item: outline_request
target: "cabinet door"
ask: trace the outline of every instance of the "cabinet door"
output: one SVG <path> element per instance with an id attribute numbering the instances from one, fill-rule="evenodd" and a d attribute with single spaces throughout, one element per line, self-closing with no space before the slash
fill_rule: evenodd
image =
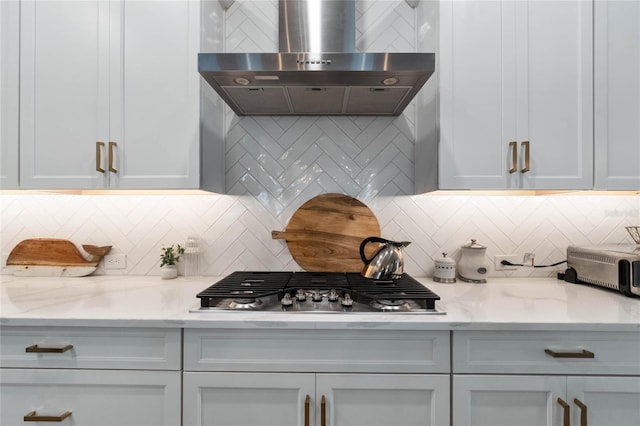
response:
<path id="1" fill-rule="evenodd" d="M 599 189 L 640 189 L 640 1 L 595 1 L 595 37 L 594 41 L 595 53 L 595 186 Z"/>
<path id="2" fill-rule="evenodd" d="M 516 142 L 515 115 L 515 38 L 511 35 L 515 30 L 515 11 L 513 2 L 487 2 L 461 0 L 440 2 L 440 41 L 439 54 L 440 104 L 439 183 L 440 189 L 494 189 L 518 187 L 517 173 L 509 173 L 511 162 L 510 140 Z"/>
<path id="3" fill-rule="evenodd" d="M 26 2 L 22 5 L 20 162 L 21 186 L 25 188 L 137 188 L 141 189 L 170 188 L 197 188 L 199 184 L 199 80 L 196 61 L 199 48 L 199 2 L 173 0 L 160 2 L 115 0 L 110 2 L 90 0 L 81 2 Z"/>
<path id="4" fill-rule="evenodd" d="M 517 124 L 521 187 L 529 189 L 591 189 L 593 184 L 593 56 L 592 1 L 548 1 L 530 0 L 515 2 L 517 28 L 516 26 Z M 529 171 L 525 172 L 527 148 L 522 141 L 529 141 Z"/>
<path id="5" fill-rule="evenodd" d="M 471 1 L 446 1 L 440 3 L 440 106 L 439 185 L 441 189 L 585 189 L 593 186 L 592 8 L 591 1 Z"/>
<path id="6" fill-rule="evenodd" d="M 610 425 L 623 426 L 637 426 L 640 422 L 640 377 L 571 377 L 567 378 L 568 402 L 572 403 L 572 424 L 576 425 L 587 424 L 587 420 L 582 424 L 582 419 L 588 419 L 588 426 L 606 426 Z M 575 399 L 585 405 L 582 409 L 577 405 Z"/>
<path id="7" fill-rule="evenodd" d="M 234 373 L 184 372 L 183 377 L 183 424 L 191 426 L 199 425 L 219 426 L 305 426 L 305 409 L 308 410 L 309 420 L 313 423 L 313 402 L 315 391 L 315 374 L 265 373 Z M 304 404 L 309 395 L 308 404 Z"/>
<path id="8" fill-rule="evenodd" d="M 22 188 L 104 188 L 108 181 L 108 175 L 96 171 L 96 141 L 107 142 L 108 134 L 109 12 L 108 1 L 88 0 L 83 2 L 59 1 L 21 1 L 20 110 L 20 183 Z"/>
<path id="9" fill-rule="evenodd" d="M 32 416 L 60 416 L 66 412 L 72 413 L 65 424 L 96 426 L 131 425 L 141 426 L 180 425 L 180 371 L 133 371 L 29 369 L 2 369 L 0 409 L 0 424 L 7 426 L 25 425 L 24 417 L 33 412 Z"/>
<path id="10" fill-rule="evenodd" d="M 449 425 L 450 392 L 448 375 L 403 375 L 381 374 L 317 374 L 315 407 L 316 415 L 316 425 L 325 424 L 329 426 L 344 425 L 361 426 L 391 425 L 414 426 L 439 425 Z M 323 397 L 325 402 L 323 409 L 322 402 Z M 321 422 L 324 415 L 326 422 Z"/>
<path id="11" fill-rule="evenodd" d="M 557 402 L 558 398 L 562 398 L 565 403 L 566 385 L 566 376 L 464 376 L 454 375 L 453 384 L 453 424 L 463 426 L 549 426 L 563 424 L 564 409 Z"/>
<path id="12" fill-rule="evenodd" d="M 111 188 L 147 188 L 199 188 L 199 75 L 197 71 L 197 56 L 199 49 L 200 3 L 193 1 L 142 1 L 120 0 L 112 3 L 111 25 L 110 104 L 110 140 L 117 144 L 114 150 L 114 172 L 110 174 Z"/>
<path id="13" fill-rule="evenodd" d="M 19 116 L 18 112 L 19 104 L 19 3 L 14 1 L 1 1 L 0 6 L 0 189 L 12 189 L 18 187 L 19 137 Z"/>

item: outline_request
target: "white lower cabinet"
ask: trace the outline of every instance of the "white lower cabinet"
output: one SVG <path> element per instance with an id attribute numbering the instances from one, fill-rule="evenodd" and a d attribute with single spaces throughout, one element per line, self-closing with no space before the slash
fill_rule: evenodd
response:
<path id="1" fill-rule="evenodd" d="M 640 422 L 640 332 L 513 332 L 453 332 L 453 394 L 452 401 L 453 425 L 498 426 L 637 426 Z"/>
<path id="2" fill-rule="evenodd" d="M 449 375 L 399 374 L 324 374 L 302 373 L 244 373 L 184 372 L 184 425 L 242 426 L 360 425 L 364 426 L 387 425 L 410 426 L 449 425 Z"/>
<path id="3" fill-rule="evenodd" d="M 491 426 L 543 426 L 562 425 L 560 410 L 556 408 L 556 398 L 565 396 L 565 378 L 553 376 L 463 376 L 455 375 L 453 381 L 453 425 L 478 426 L 482 425 Z"/>
<path id="4" fill-rule="evenodd" d="M 232 426 L 278 426 L 341 425 L 364 426 L 387 425 L 408 426 L 449 425 L 449 375 L 344 374 L 184 372 L 184 425 Z"/>
<path id="5" fill-rule="evenodd" d="M 450 391 L 450 375 L 410 375 L 388 374 L 318 374 L 316 378 L 316 397 L 325 398 L 325 408 L 316 413 L 316 425 L 385 426 L 389 425 L 404 426 L 449 425 Z M 322 422 L 323 412 L 327 422 Z"/>
<path id="6" fill-rule="evenodd" d="M 0 423 L 4 426 L 23 425 L 26 421 L 37 424 L 55 422 L 71 425 L 96 426 L 130 425 L 135 426 L 177 426 L 181 424 L 181 329 L 85 327 L 25 327 L 9 326 L 0 328 Z"/>
<path id="7" fill-rule="evenodd" d="M 623 426 L 635 426 L 640 424 L 640 377 L 609 377 L 586 376 L 582 377 L 567 377 L 567 402 L 572 404 L 571 419 L 573 425 L 606 426 L 610 425 Z"/>
<path id="8" fill-rule="evenodd" d="M 2 369 L 0 424 L 4 426 L 22 425 L 26 422 L 59 422 L 70 425 L 99 426 L 130 425 L 141 426 L 180 425 L 180 397 L 181 371 L 66 370 L 58 369 Z"/>
<path id="9" fill-rule="evenodd" d="M 185 372 L 183 379 L 183 402 L 184 425 L 264 426 L 271 425 L 285 426 L 290 425 L 304 425 L 305 407 L 312 413 L 315 407 L 311 407 L 311 402 L 305 405 L 306 396 L 314 397 L 314 374 L 263 373 Z"/>
<path id="10" fill-rule="evenodd" d="M 445 426 L 450 424 L 450 388 L 449 331 L 436 332 L 376 330 L 187 330 L 184 334 L 183 420 L 185 426 L 205 425 L 212 426 L 338 426 L 364 426 L 389 425 L 400 426 Z"/>
<path id="11" fill-rule="evenodd" d="M 455 375 L 453 382 L 454 395 L 453 400 L 453 425 L 522 426 L 586 425 L 593 426 L 637 426 L 640 421 L 640 377 L 558 376 L 476 375 L 470 376 Z"/>
<path id="12" fill-rule="evenodd" d="M 636 331 L 619 332 L 563 331 L 440 331 L 353 329 L 188 329 L 81 327 L 6 327 L 0 328 L 0 424 L 10 426 L 33 422 L 56 422 L 72 425 L 274 426 L 568 426 L 637 426 L 640 422 L 640 333 Z"/>

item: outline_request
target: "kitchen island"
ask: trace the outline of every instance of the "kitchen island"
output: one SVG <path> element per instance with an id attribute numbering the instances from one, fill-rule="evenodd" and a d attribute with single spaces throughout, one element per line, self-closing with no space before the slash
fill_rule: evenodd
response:
<path id="1" fill-rule="evenodd" d="M 191 313 L 200 304 L 195 295 L 216 281 L 217 277 L 181 278 L 163 281 L 159 277 L 99 276 L 80 278 L 23 278 L 2 275 L 0 315 L 2 425 L 20 424 L 31 416 L 42 416 L 85 424 L 188 425 L 391 425 L 546 425 L 577 424 L 588 416 L 589 425 L 636 425 L 640 419 L 640 299 L 595 287 L 571 284 L 547 278 L 491 279 L 488 284 L 436 283 L 427 277 L 417 279 L 441 297 L 435 307 L 445 314 L 325 314 L 257 312 Z"/>

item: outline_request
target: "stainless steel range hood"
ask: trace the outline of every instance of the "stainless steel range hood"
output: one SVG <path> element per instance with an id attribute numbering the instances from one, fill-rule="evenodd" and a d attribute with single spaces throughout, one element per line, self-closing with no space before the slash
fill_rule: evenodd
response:
<path id="1" fill-rule="evenodd" d="M 400 115 L 435 70 L 434 53 L 355 53 L 355 2 L 351 0 L 279 0 L 279 53 L 200 53 L 198 59 L 198 72 L 238 115 Z"/>

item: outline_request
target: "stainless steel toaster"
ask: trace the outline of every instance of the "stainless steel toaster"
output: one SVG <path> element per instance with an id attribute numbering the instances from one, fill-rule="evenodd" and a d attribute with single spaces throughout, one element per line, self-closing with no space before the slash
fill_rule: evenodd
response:
<path id="1" fill-rule="evenodd" d="M 640 296 L 640 247 L 633 245 L 612 245 L 608 246 L 591 246 L 581 247 L 571 246 L 567 248 L 567 269 L 564 275 L 564 280 L 570 282 L 588 284 L 604 287 L 618 291 L 628 296 Z"/>

